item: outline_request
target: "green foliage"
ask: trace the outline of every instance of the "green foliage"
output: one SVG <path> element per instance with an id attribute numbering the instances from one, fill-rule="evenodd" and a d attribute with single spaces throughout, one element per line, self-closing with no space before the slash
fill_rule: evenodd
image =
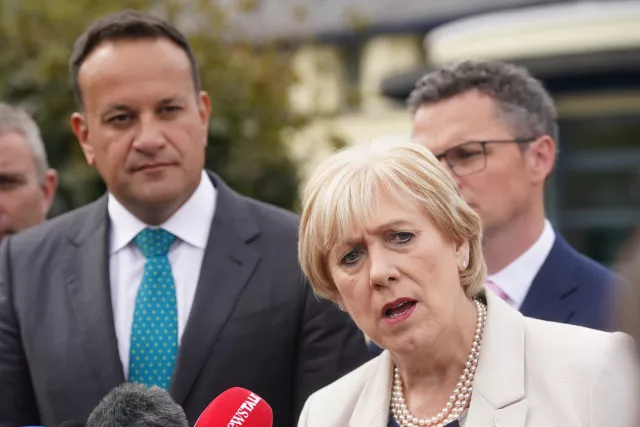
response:
<path id="1" fill-rule="evenodd" d="M 294 79 L 286 52 L 265 44 L 259 48 L 240 42 L 229 42 L 230 29 L 226 12 L 206 1 L 112 0 L 108 2 L 97 2 L 93 0 L 0 0 L 0 100 L 26 107 L 40 125 L 52 166 L 58 169 L 62 180 L 54 213 L 59 213 L 92 201 L 106 191 L 96 172 L 86 164 L 75 138 L 70 130 L 69 117 L 75 108 L 68 75 L 68 62 L 75 40 L 93 20 L 107 13 L 128 8 L 162 13 L 188 35 L 200 64 L 202 86 L 211 95 L 213 107 L 206 167 L 216 171 L 234 188 L 244 194 L 291 209 L 297 208 L 298 177 L 295 163 L 289 158 L 283 139 L 283 132 L 303 127 L 310 118 L 292 112 L 288 105 L 288 90 Z M 253 2 L 244 1 L 235 5 L 249 10 Z"/>

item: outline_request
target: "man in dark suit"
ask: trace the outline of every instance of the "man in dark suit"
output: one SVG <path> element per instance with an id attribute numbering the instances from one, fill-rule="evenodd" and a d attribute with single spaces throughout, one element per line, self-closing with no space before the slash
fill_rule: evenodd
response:
<path id="1" fill-rule="evenodd" d="M 484 242 L 483 246 L 488 272 L 486 286 L 494 291 L 513 307 L 529 317 L 605 330 L 611 328 L 609 312 L 614 279 L 610 271 L 575 251 L 557 232 L 545 217 L 544 188 L 555 162 L 558 131 L 555 108 L 552 99 L 539 82 L 524 69 L 507 63 L 467 61 L 431 71 L 419 81 L 408 99 L 413 116 L 413 138 L 432 151 L 449 171 L 460 188 L 464 198 L 479 215 L 483 223 Z M 380 351 L 372 343 L 371 350 L 375 355 Z"/>
<path id="2" fill-rule="evenodd" d="M 209 95 L 200 91 L 197 67 L 191 48 L 182 34 L 165 22 L 142 13 L 127 11 L 110 15 L 93 24 L 78 40 L 70 63 L 75 91 L 81 110 L 72 116 L 72 125 L 88 163 L 96 167 L 106 184 L 109 193 L 95 202 L 2 242 L 0 257 L 0 427 L 40 424 L 56 426 L 68 419 L 84 420 L 110 390 L 126 380 L 167 388 L 193 424 L 211 400 L 230 387 L 242 386 L 260 395 L 273 407 L 276 426 L 293 427 L 307 396 L 366 361 L 367 351 L 363 336 L 348 317 L 328 303 L 317 300 L 303 281 L 297 262 L 297 215 L 234 193 L 217 175 L 203 171 L 210 105 Z"/>

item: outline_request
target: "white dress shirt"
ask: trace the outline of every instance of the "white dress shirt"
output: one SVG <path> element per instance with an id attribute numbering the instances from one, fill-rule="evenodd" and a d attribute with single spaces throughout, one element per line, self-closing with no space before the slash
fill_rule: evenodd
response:
<path id="1" fill-rule="evenodd" d="M 196 290 L 205 249 L 207 244 L 216 203 L 216 190 L 207 174 L 203 170 L 200 183 L 195 192 L 179 210 L 160 227 L 177 237 L 168 254 L 176 288 L 178 323 L 178 342 L 180 342 L 192 305 Z M 149 226 L 141 221 L 128 211 L 113 195 L 108 194 L 108 211 L 110 222 L 109 249 L 111 298 L 119 353 L 123 368 L 125 378 L 128 378 L 129 352 L 131 331 L 136 298 L 144 274 L 145 258 L 133 241 L 137 234 Z"/>
<path id="2" fill-rule="evenodd" d="M 535 278 L 550 252 L 555 240 L 555 233 L 549 221 L 545 219 L 544 227 L 542 233 L 535 243 L 528 249 L 523 254 L 497 273 L 487 276 L 486 280 L 494 283 L 509 297 L 508 304 L 514 308 L 519 310 Z"/>

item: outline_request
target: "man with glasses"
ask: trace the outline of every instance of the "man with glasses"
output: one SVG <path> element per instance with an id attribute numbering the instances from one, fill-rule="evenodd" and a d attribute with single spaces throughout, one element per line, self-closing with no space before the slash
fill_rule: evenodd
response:
<path id="1" fill-rule="evenodd" d="M 453 176 L 465 199 L 482 219 L 484 231 L 484 254 L 488 269 L 487 286 L 524 315 L 545 320 L 580 325 L 598 329 L 609 329 L 609 311 L 614 277 L 609 270 L 575 251 L 558 233 L 546 218 L 544 204 L 544 187 L 555 163 L 558 132 L 555 107 L 551 98 L 540 83 L 523 68 L 505 63 L 466 61 L 430 72 L 419 80 L 409 98 L 409 105 L 413 114 L 413 138 L 432 151 Z"/>

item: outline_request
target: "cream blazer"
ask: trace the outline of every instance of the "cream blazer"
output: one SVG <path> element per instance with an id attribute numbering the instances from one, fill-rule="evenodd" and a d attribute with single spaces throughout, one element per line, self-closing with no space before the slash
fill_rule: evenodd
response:
<path id="1" fill-rule="evenodd" d="M 620 333 L 608 333 L 575 326 L 537 320 L 525 317 L 490 292 L 487 296 L 488 313 L 477 372 L 474 380 L 472 397 L 465 427 L 634 427 L 638 422 L 636 406 L 640 406 L 638 379 L 639 372 L 634 341 L 627 335 Z M 387 427 L 393 364 L 389 351 L 384 351 L 380 356 L 310 396 L 305 405 L 298 423 L 298 427 Z"/>

